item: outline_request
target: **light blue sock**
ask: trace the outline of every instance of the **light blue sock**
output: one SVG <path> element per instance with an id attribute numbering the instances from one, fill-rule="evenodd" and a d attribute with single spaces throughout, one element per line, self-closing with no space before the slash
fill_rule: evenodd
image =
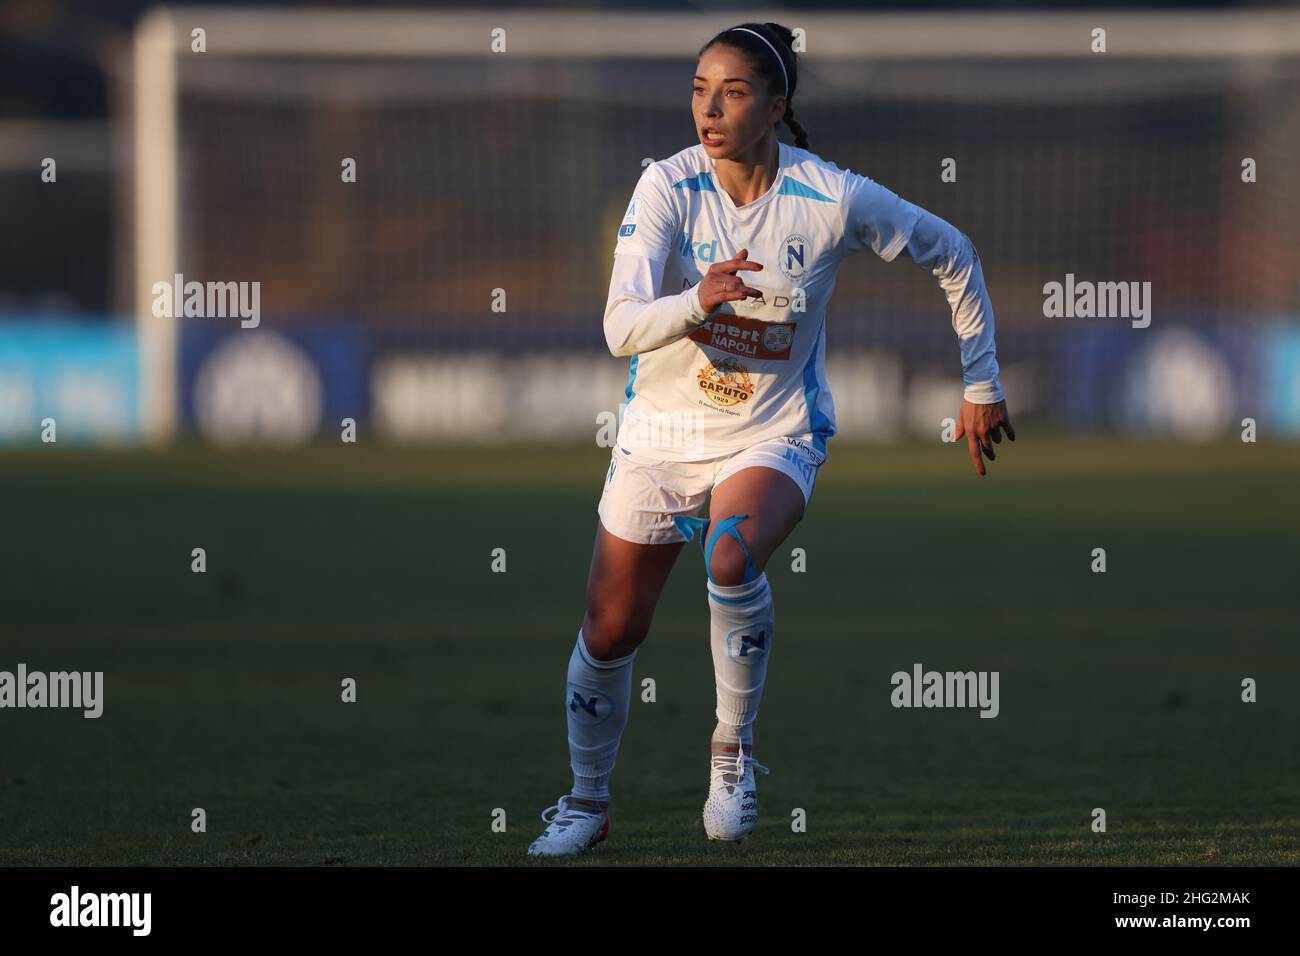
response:
<path id="1" fill-rule="evenodd" d="M 581 628 L 569 662 L 565 699 L 571 767 L 574 775 L 573 797 L 605 803 L 610 799 L 609 783 L 623 731 L 627 724 L 632 688 L 634 651 L 625 657 L 607 661 L 595 660 L 588 652 Z"/>
<path id="2" fill-rule="evenodd" d="M 754 722 L 757 716 L 774 634 L 774 619 L 771 592 L 765 572 L 753 581 L 735 586 L 722 586 L 709 581 L 707 586 L 711 620 L 711 649 L 714 663 L 717 698 L 716 713 L 718 724 L 713 736 L 714 740 L 752 745 Z"/>

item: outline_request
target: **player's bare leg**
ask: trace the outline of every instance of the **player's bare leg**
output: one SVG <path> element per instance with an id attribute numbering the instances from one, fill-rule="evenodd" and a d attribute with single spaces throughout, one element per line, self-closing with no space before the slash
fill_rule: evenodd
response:
<path id="1" fill-rule="evenodd" d="M 711 743 L 710 792 L 703 811 L 705 830 L 710 839 L 739 841 L 749 834 L 757 823 L 758 806 L 754 769 L 768 770 L 753 759 L 753 723 L 757 715 L 774 635 L 774 620 L 771 593 L 765 574 L 766 562 L 799 522 L 805 508 L 805 496 L 795 481 L 779 470 L 759 466 L 744 468 L 715 487 L 710 507 L 709 600 L 711 619 L 711 644 L 717 691 L 717 724 Z"/>
<path id="2" fill-rule="evenodd" d="M 647 636 L 655 608 L 684 542 L 648 545 L 631 542 L 615 536 L 599 524 L 589 573 L 583 629 L 587 647 L 593 657 L 602 661 L 626 656 L 634 652 Z"/>
<path id="3" fill-rule="evenodd" d="M 711 521 L 718 522 L 733 514 L 748 514 L 748 518 L 737 526 L 743 528 L 743 536 L 756 571 L 761 574 L 771 555 L 791 533 L 802 517 L 806 505 L 803 493 L 793 479 L 778 469 L 756 466 L 742 469 L 724 480 L 713 490 L 709 509 Z M 739 542 L 729 535 L 723 535 L 714 547 L 710 569 L 712 577 L 725 586 L 742 583 L 744 574 L 744 552 Z"/>
<path id="4" fill-rule="evenodd" d="M 542 815 L 549 828 L 529 848 L 530 855 L 574 855 L 604 840 L 609 830 L 609 784 L 621 737 L 627 722 L 632 691 L 632 667 L 637 647 L 645 640 L 662 590 L 684 542 L 648 545 L 631 542 L 615 536 L 598 524 L 587 588 L 587 608 L 569 664 L 566 692 L 568 735 L 574 780 L 574 790 Z"/>

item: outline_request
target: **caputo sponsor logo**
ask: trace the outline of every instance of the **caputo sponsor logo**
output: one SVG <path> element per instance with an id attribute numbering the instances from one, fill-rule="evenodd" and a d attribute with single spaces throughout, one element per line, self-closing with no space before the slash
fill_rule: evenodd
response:
<path id="1" fill-rule="evenodd" d="M 698 386 L 713 403 L 720 407 L 729 407 L 748 402 L 756 390 L 745 366 L 732 359 L 722 359 L 713 362 L 700 369 L 697 376 Z"/>

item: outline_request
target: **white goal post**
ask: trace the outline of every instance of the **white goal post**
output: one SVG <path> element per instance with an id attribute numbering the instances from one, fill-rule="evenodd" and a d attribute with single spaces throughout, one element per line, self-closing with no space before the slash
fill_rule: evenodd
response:
<path id="1" fill-rule="evenodd" d="M 133 91 L 134 207 L 134 302 L 140 347 L 145 427 L 152 439 L 165 441 L 176 433 L 178 408 L 178 319 L 153 316 L 153 285 L 180 272 L 179 59 L 188 56 L 274 56 L 431 58 L 491 54 L 493 31 L 504 28 L 508 51 L 532 58 L 670 58 L 690 55 L 690 44 L 735 22 L 738 12 L 641 13 L 515 10 L 359 11 L 166 7 L 152 10 L 138 23 L 134 39 Z M 747 19 L 781 21 L 803 32 L 808 60 L 855 59 L 895 60 L 919 57 L 1089 57 L 1093 29 L 1106 30 L 1109 57 L 1170 58 L 1282 56 L 1300 53 L 1300 11 L 1127 12 L 1116 11 L 842 14 L 769 9 L 746 12 Z M 191 52 L 193 30 L 205 31 L 206 53 Z"/>

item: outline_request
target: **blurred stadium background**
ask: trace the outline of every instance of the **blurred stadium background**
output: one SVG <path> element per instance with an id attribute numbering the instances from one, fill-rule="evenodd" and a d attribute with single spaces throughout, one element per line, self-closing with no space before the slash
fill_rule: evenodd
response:
<path id="1" fill-rule="evenodd" d="M 782 635 L 756 736 L 768 767 L 759 835 L 739 848 L 706 846 L 699 832 L 713 704 L 701 559 L 684 552 L 636 665 L 661 691 L 632 717 L 613 783 L 619 808 L 604 858 L 618 862 L 971 863 L 1300 863 L 1300 663 L 1295 644 L 1300 516 L 1300 15 L 1291 8 L 1125 10 L 825 5 L 816 10 L 592 5 L 581 11 L 168 6 L 111 0 L 27 0 L 0 17 L 0 530 L 0 668 L 105 670 L 105 718 L 8 710 L 0 718 L 0 863 L 518 863 L 545 807 L 570 784 L 559 694 L 582 603 L 607 449 L 597 445 L 598 415 L 618 412 L 628 367 L 605 350 L 601 324 L 616 226 L 642 167 L 693 142 L 686 83 L 695 50 L 720 27 L 771 18 L 809 31 L 796 108 L 815 151 L 952 220 L 977 243 L 995 307 L 1003 380 L 1020 437 L 978 481 L 962 451 L 935 439 L 960 398 L 958 351 L 943 294 L 918 268 L 862 255 L 842 268 L 827 330 L 839 425 L 813 506 L 786 545 L 807 549 L 808 573 L 770 564 Z M 921 661 L 926 667 L 1001 671 L 1001 716 L 890 708 L 888 674 Z M 261 282 L 261 323 L 154 317 L 149 287 L 178 273 L 188 280 Z M 1043 284 L 1065 279 L 1152 282 L 1153 322 L 1043 316 Z M 792 839 L 784 813 L 807 808 L 810 832 Z M 358 706 L 338 703 L 342 676 L 359 679 Z M 507 55 L 486 52 L 491 26 L 507 27 Z M 1259 680 L 1259 704 L 1239 702 L 1242 677 Z M 189 831 L 194 806 L 211 814 L 206 838 Z M 509 574 L 489 573 L 495 546 L 508 549 Z M 1097 546 L 1111 554 L 1107 575 L 1088 572 Z M 339 442 L 341 419 L 357 420 L 358 445 Z M 509 833 L 489 833 L 495 807 L 509 810 Z M 1095 806 L 1110 813 L 1108 834 L 1088 830 Z M 1108 28 L 1108 53 L 1088 49 L 1096 25 Z M 1244 417 L 1259 422 L 1258 444 L 1239 441 Z M 207 574 L 190 573 L 197 546 L 207 548 Z M 206 53 L 190 52 L 192 28 L 206 29 Z M 957 159 L 957 182 L 940 181 L 943 158 Z M 57 444 L 41 442 L 44 418 L 57 421 Z"/>
<path id="2" fill-rule="evenodd" d="M 601 325 L 615 225 L 646 158 L 665 158 L 693 141 L 684 76 L 697 39 L 731 22 L 733 12 L 497 12 L 178 7 L 144 16 L 139 4 L 32 3 L 8 13 L 7 43 L 18 52 L 2 120 L 7 229 L 0 275 L 0 442 L 35 443 L 46 415 L 59 421 L 59 441 L 132 442 L 147 438 L 298 442 L 338 434 L 340 418 L 356 418 L 362 435 L 402 442 L 591 440 L 599 411 L 617 411 L 628 364 L 605 353 Z M 809 37 L 797 107 L 817 152 L 941 214 L 976 240 L 996 308 L 1000 358 L 1016 418 L 1042 432 L 1150 435 L 1196 440 L 1232 435 L 1251 416 L 1271 439 L 1300 437 L 1300 179 L 1290 173 L 1300 148 L 1300 15 L 1282 10 L 1084 13 L 1003 11 L 799 15 Z M 931 437 L 959 394 L 958 354 L 943 296 L 920 270 L 860 259 L 843 268 L 829 321 L 830 371 L 843 440 Z M 262 322 L 254 333 L 225 318 L 153 319 L 151 285 L 179 273 L 189 281 L 260 281 Z M 1071 273 L 1079 280 L 1152 282 L 1153 324 L 1137 330 L 1121 319 L 1045 318 L 1043 284 Z M 1105 55 L 1089 50 L 1094 20 L 1110 31 Z M 508 53 L 489 53 L 486 36 L 508 25 Z M 57 160 L 57 184 L 41 181 L 44 158 Z M 191 52 L 193 27 L 206 30 L 207 52 Z M 956 159 L 957 182 L 940 181 L 944 158 Z M 342 182 L 341 161 L 356 159 L 356 183 Z M 1256 160 L 1258 182 L 1241 181 L 1246 157 Z M 495 288 L 506 289 L 508 311 L 492 311 Z"/>

